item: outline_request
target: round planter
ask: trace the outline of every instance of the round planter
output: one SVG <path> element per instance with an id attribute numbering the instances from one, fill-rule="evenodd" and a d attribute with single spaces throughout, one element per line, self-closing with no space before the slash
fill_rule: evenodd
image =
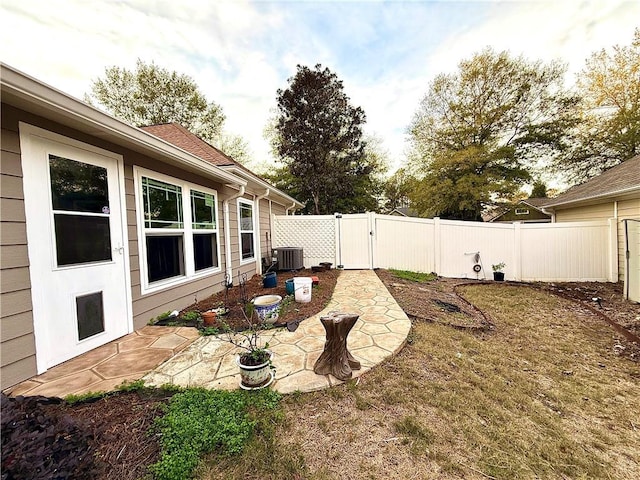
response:
<path id="1" fill-rule="evenodd" d="M 494 281 L 504 281 L 505 277 L 505 276 L 504 272 L 493 272 Z"/>
<path id="2" fill-rule="evenodd" d="M 240 382 L 240 387 L 244 389 L 258 389 L 267 387 L 273 380 L 274 376 L 270 367 L 270 363 L 274 356 L 273 352 L 269 351 L 269 360 L 259 365 L 251 366 L 241 364 L 241 355 L 237 355 L 236 362 L 240 370 L 241 381 Z"/>
<path id="3" fill-rule="evenodd" d="M 252 300 L 256 312 L 261 321 L 268 324 L 272 324 L 276 322 L 278 318 L 278 309 L 282 300 L 282 297 L 278 295 L 265 295 L 257 297 Z"/>
<path id="4" fill-rule="evenodd" d="M 212 327 L 216 325 L 217 312 L 213 311 L 206 311 L 201 314 L 203 320 L 204 326 L 208 327 Z"/>

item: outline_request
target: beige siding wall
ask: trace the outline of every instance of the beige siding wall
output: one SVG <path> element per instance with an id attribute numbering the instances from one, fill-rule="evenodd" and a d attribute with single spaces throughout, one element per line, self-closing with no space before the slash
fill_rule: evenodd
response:
<path id="1" fill-rule="evenodd" d="M 607 220 L 614 217 L 614 202 L 610 201 L 602 204 L 556 210 L 555 222 L 569 222 L 588 221 Z"/>
<path id="2" fill-rule="evenodd" d="M 33 330 L 33 318 L 25 217 L 21 159 L 17 117 L 9 110 L 2 108 L 2 118 L 0 164 L 0 324 L 1 389 L 5 389 L 36 374 L 35 345 Z"/>

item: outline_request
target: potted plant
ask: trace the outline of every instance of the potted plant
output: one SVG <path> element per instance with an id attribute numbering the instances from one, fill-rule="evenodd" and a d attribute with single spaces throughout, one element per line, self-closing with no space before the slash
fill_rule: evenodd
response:
<path id="1" fill-rule="evenodd" d="M 228 336 L 227 340 L 234 345 L 241 349 L 236 358 L 236 362 L 240 370 L 241 379 L 240 384 L 241 388 L 250 390 L 264 388 L 268 386 L 273 382 L 275 375 L 275 368 L 272 363 L 274 354 L 269 348 L 269 343 L 265 342 L 263 346 L 260 337 L 264 329 L 268 328 L 267 324 L 252 321 L 255 311 L 253 303 L 247 303 L 243 311 L 248 326 L 247 330 L 235 334 L 227 330 Z"/>
<path id="2" fill-rule="evenodd" d="M 505 275 L 503 271 L 503 270 L 506 266 L 505 262 L 500 262 L 500 263 L 492 265 L 492 266 L 494 281 L 504 281 Z"/>

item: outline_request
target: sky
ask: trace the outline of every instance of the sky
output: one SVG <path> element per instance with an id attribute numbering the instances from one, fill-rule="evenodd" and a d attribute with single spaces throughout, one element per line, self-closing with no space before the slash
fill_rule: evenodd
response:
<path id="1" fill-rule="evenodd" d="M 389 158 L 390 172 L 403 164 L 407 147 L 406 129 L 436 74 L 455 72 L 460 61 L 489 46 L 498 51 L 506 50 L 531 60 L 559 60 L 567 64 L 566 84 L 570 87 L 592 52 L 615 45 L 630 45 L 634 29 L 640 26 L 640 0 L 512 0 L 508 1 L 408 0 L 367 1 L 169 0 L 0 0 L 0 57 L 3 62 L 79 99 L 89 92 L 92 81 L 102 76 L 107 67 L 118 66 L 134 70 L 137 58 L 191 76 L 208 99 L 222 105 L 226 117 L 225 130 L 247 139 L 255 165 L 274 162 L 263 130 L 275 112 L 277 89 L 285 89 L 298 64 L 310 66 L 320 63 L 338 75 L 353 105 L 362 107 L 367 115 L 366 134 L 378 137 Z"/>

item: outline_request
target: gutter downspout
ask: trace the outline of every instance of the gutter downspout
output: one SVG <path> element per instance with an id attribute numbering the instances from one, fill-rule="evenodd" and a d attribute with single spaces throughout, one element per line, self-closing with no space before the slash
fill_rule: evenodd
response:
<path id="1" fill-rule="evenodd" d="M 257 267 L 256 269 L 259 274 L 262 275 L 262 262 L 261 241 L 260 218 L 260 200 L 261 200 L 269 196 L 270 192 L 270 188 L 266 188 L 264 194 L 260 195 L 255 198 L 255 215 L 257 222 L 257 236 L 257 250 L 256 261 Z"/>
<path id="2" fill-rule="evenodd" d="M 233 283 L 232 262 L 231 253 L 230 225 L 229 214 L 229 202 L 238 198 L 245 194 L 245 185 L 240 185 L 237 193 L 228 198 L 223 201 L 223 216 L 224 226 L 225 248 L 225 270 L 229 284 L 232 285 Z"/>
<path id="3" fill-rule="evenodd" d="M 294 202 L 291 206 L 286 208 L 285 211 L 285 215 L 289 215 L 289 211 L 290 209 L 294 209 L 294 213 L 296 208 L 296 203 Z"/>

